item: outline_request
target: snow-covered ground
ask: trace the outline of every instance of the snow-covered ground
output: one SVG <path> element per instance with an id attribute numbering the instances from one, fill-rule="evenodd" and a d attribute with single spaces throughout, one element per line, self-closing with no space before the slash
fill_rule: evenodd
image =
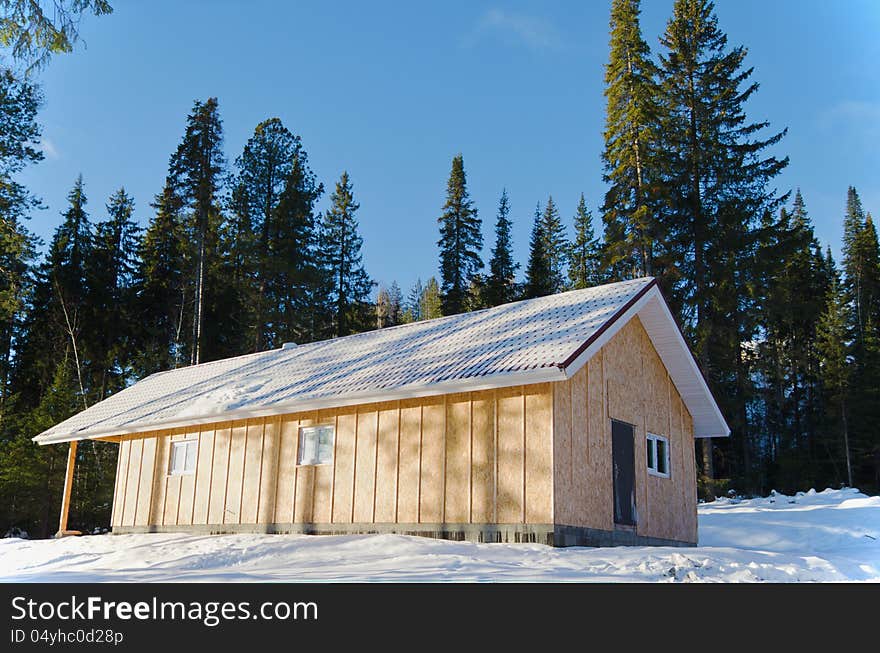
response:
<path id="1" fill-rule="evenodd" d="M 654 547 L 556 548 L 533 544 L 477 544 L 392 535 L 337 536 L 259 535 L 192 536 L 183 534 L 105 535 L 34 541 L 11 538 L 0 540 L 0 581 L 456 581 L 570 581 L 719 582 L 880 581 L 880 496 L 868 497 L 851 488 L 738 501 L 725 499 L 699 506 L 700 546 L 691 548 Z"/>

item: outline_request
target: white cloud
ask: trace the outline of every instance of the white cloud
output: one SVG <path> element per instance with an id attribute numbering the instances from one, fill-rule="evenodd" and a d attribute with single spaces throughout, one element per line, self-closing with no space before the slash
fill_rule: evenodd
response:
<path id="1" fill-rule="evenodd" d="M 43 136 L 39 144 L 39 148 L 48 160 L 57 160 L 61 158 L 61 156 L 53 141 Z"/>
<path id="2" fill-rule="evenodd" d="M 546 18 L 494 8 L 489 10 L 480 18 L 475 29 L 466 40 L 466 45 L 471 46 L 487 34 L 492 33 L 500 35 L 510 42 L 536 51 L 543 50 L 560 50 L 564 45 L 564 40 L 558 29 Z"/>

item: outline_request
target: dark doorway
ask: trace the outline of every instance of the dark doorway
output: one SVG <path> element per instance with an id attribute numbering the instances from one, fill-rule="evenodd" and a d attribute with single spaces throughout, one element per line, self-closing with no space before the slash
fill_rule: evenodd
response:
<path id="1" fill-rule="evenodd" d="M 634 426 L 612 419 L 613 494 L 614 506 L 614 520 L 617 525 L 636 525 L 634 454 Z"/>

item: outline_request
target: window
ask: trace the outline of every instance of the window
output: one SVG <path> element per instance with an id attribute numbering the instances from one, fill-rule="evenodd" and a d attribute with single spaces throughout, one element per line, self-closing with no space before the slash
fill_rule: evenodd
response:
<path id="1" fill-rule="evenodd" d="M 318 465 L 331 463 L 333 458 L 334 426 L 330 425 L 320 425 L 322 426 L 301 427 L 299 431 L 299 442 L 298 465 Z"/>
<path id="2" fill-rule="evenodd" d="M 198 444 L 197 440 L 172 441 L 169 474 L 176 475 L 191 474 L 195 472 Z"/>
<path id="3" fill-rule="evenodd" d="M 648 473 L 652 475 L 668 478 L 670 476 L 669 469 L 669 442 L 668 438 L 658 435 L 648 433 L 646 441 L 647 447 L 647 465 Z"/>

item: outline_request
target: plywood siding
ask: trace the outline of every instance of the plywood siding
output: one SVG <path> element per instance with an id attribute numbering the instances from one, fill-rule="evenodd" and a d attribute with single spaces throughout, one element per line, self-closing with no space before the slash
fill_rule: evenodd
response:
<path id="1" fill-rule="evenodd" d="M 402 523 L 406 524 L 553 523 L 553 443 L 551 432 L 554 401 L 552 386 L 545 384 L 500 390 L 467 393 L 230 422 L 128 436 L 121 440 L 113 512 L 113 526 L 204 525 L 220 529 L 250 524 Z M 299 428 L 317 424 L 335 425 L 333 464 L 297 466 Z M 198 440 L 195 474 L 169 476 L 170 442 L 184 439 Z"/>
<path id="2" fill-rule="evenodd" d="M 696 495 L 692 420 L 637 316 L 625 326 L 581 369 L 568 382 L 554 384 L 554 508 L 557 523 L 607 530 L 613 529 L 612 494 L 611 419 L 633 424 L 635 433 L 635 462 L 637 534 L 642 536 L 696 542 Z M 668 437 L 670 442 L 670 479 L 647 474 L 645 439 L 648 432 Z"/>

